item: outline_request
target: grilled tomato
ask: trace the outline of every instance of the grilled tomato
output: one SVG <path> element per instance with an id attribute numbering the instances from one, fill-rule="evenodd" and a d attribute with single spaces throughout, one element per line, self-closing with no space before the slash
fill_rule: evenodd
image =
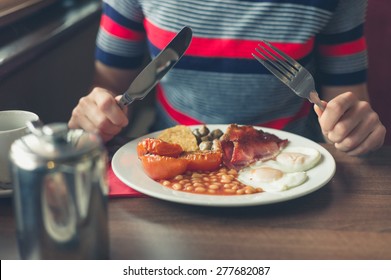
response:
<path id="1" fill-rule="evenodd" d="M 155 180 L 165 179 L 169 179 L 186 172 L 187 171 L 211 171 L 217 169 L 220 165 L 222 161 L 222 154 L 221 150 L 215 151 L 206 151 L 184 152 L 182 148 L 179 144 L 165 142 L 164 140 L 153 138 L 146 138 L 138 143 L 137 148 L 137 153 L 146 174 L 151 178 Z"/>
<path id="2" fill-rule="evenodd" d="M 193 152 L 182 154 L 184 155 L 180 156 L 188 160 L 187 170 L 192 171 L 211 171 L 215 170 L 221 165 L 222 159 L 222 152 L 220 151 L 206 151 L 202 152 Z"/>
<path id="3" fill-rule="evenodd" d="M 183 151 L 182 147 L 178 144 L 174 144 L 166 142 L 162 140 L 154 138 L 146 138 L 138 143 L 137 149 L 137 153 L 139 157 L 143 155 L 150 154 L 172 157 L 178 157 Z"/>
<path id="4" fill-rule="evenodd" d="M 188 163 L 188 159 L 184 158 L 179 157 L 179 158 L 149 154 L 139 156 L 144 170 L 149 177 L 155 180 L 164 179 L 169 179 L 184 173 L 187 169 Z"/>

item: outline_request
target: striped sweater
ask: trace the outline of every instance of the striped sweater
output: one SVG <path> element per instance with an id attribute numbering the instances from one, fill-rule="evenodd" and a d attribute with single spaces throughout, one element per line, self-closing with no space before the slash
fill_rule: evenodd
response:
<path id="1" fill-rule="evenodd" d="M 318 85 L 348 85 L 366 82 L 367 60 L 366 44 L 363 34 L 363 30 L 367 1 L 361 0 L 204 0 L 104 0 L 101 23 L 97 38 L 96 58 L 106 65 L 123 69 L 134 69 L 140 67 L 146 47 L 154 58 L 184 25 L 190 26 L 193 30 L 193 39 L 189 48 L 177 65 L 163 78 L 157 89 L 157 120 L 154 129 L 160 129 L 177 124 L 222 123 L 250 124 L 287 130 L 316 140 L 310 124 L 311 105 L 305 100 L 298 97 L 252 57 L 252 53 L 260 39 L 267 40 L 296 59 L 314 74 Z"/>

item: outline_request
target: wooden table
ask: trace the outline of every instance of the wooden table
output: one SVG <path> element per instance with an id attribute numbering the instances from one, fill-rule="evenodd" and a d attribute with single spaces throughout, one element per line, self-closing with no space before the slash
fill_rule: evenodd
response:
<path id="1" fill-rule="evenodd" d="M 265 206 L 234 208 L 218 208 L 183 205 L 150 198 L 123 198 L 109 199 L 109 222 L 111 253 L 111 259 L 391 259 L 391 146 L 387 146 L 365 158 L 354 158 L 337 151 L 331 145 L 325 145 L 335 158 L 337 163 L 337 170 L 333 179 L 325 186 L 316 192 L 295 200 Z M 0 259 L 19 259 L 15 234 L 15 223 L 12 211 L 12 198 L 0 198 Z"/>

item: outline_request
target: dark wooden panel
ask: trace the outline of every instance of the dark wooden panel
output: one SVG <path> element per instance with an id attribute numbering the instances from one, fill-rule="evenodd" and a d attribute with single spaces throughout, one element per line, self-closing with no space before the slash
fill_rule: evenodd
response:
<path id="1" fill-rule="evenodd" d="M 379 113 L 382 121 L 387 127 L 386 145 L 391 145 L 391 112 L 390 108 L 391 100 L 391 72 L 390 68 L 391 58 L 391 18 L 389 14 L 391 10 L 391 1 L 387 0 L 369 0 L 366 29 L 365 30 L 368 44 L 369 64 L 369 79 L 368 81 L 369 91 L 374 109 Z"/>
<path id="2" fill-rule="evenodd" d="M 2 0 L 0 4 L 0 27 L 10 23 L 19 19 L 22 17 L 32 13 L 58 0 Z"/>

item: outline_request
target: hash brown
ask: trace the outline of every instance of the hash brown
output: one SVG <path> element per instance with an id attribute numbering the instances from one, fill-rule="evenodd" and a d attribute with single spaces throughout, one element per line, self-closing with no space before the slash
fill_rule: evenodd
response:
<path id="1" fill-rule="evenodd" d="M 178 144 L 181 146 L 184 151 L 189 152 L 196 151 L 200 148 L 198 148 L 197 140 L 195 136 L 192 132 L 190 128 L 184 125 L 176 125 L 176 126 L 169 128 L 165 129 L 158 137 L 160 139 L 169 143 Z"/>

